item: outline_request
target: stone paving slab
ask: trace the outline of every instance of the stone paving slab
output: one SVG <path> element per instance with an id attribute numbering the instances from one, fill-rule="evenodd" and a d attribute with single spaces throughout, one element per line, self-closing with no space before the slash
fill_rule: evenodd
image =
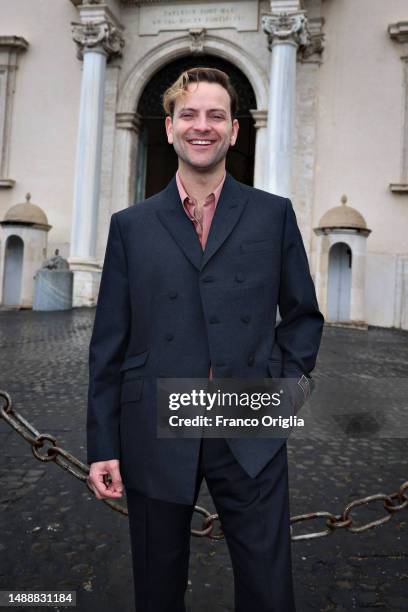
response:
<path id="1" fill-rule="evenodd" d="M 77 590 L 78 612 L 134 612 L 129 536 L 127 519 L 94 498 L 84 485 L 54 464 L 44 464 L 35 459 L 28 444 L 0 419 L 0 443 L 2 450 L 0 465 L 0 589 Z M 26 311 L 0 311 L 0 387 L 11 393 L 15 407 L 40 431 L 55 435 L 59 444 L 85 461 L 85 433 L 87 378 L 87 352 L 94 315 L 93 309 L 78 309 L 68 312 L 45 313 Z M 399 513 L 388 523 L 364 533 L 337 532 L 325 538 L 294 542 L 291 547 L 298 612 L 319 611 L 383 610 L 387 612 L 408 610 L 408 509 Z M 316 510 L 329 510 L 337 514 L 353 499 L 377 492 L 392 493 L 407 477 L 407 438 L 402 432 L 397 439 L 363 439 L 336 436 L 316 440 L 291 437 L 288 443 L 291 515 Z M 370 328 L 366 331 L 334 328 L 325 329 L 315 375 L 317 381 L 340 375 L 361 383 L 361 379 L 378 380 L 382 377 L 395 378 L 395 387 L 408 371 L 408 333 L 399 331 Z M 190 612 L 233 611 L 233 576 L 226 543 L 192 538 L 187 604 Z M 381 503 L 354 511 L 356 521 L 372 520 L 384 514 Z M 215 511 L 204 483 L 197 503 Z M 294 533 L 325 528 L 324 520 L 307 527 L 295 526 Z M 386 392 L 393 403 L 392 388 Z"/>

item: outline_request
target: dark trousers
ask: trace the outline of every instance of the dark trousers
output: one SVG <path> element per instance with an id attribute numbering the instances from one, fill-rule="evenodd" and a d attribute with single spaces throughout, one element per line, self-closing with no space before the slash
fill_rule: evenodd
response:
<path id="1" fill-rule="evenodd" d="M 202 439 L 196 489 L 196 502 L 201 482 L 205 479 L 221 521 L 230 554 L 234 576 L 236 612 L 295 612 L 292 578 L 289 515 L 287 450 L 285 443 L 275 456 L 256 478 L 249 477 L 234 457 L 224 439 Z M 127 496 L 133 565 L 136 612 L 185 612 L 184 595 L 187 587 L 190 546 L 190 531 L 193 506 L 147 498 L 133 490 L 126 490 Z M 208 601 L 209 609 L 215 609 L 216 602 Z"/>

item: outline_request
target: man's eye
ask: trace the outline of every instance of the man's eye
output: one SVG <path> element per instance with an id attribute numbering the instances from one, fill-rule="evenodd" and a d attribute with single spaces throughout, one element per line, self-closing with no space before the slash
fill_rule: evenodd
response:
<path id="1" fill-rule="evenodd" d="M 192 116 L 192 114 L 190 113 L 182 113 L 181 116 L 183 118 L 191 118 Z"/>
<path id="2" fill-rule="evenodd" d="M 222 115 L 213 115 L 213 118 L 222 120 L 223 118 L 224 120 L 224 116 Z"/>

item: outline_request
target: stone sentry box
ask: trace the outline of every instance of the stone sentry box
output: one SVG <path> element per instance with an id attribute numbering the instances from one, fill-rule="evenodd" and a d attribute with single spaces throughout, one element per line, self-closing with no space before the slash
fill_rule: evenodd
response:
<path id="1" fill-rule="evenodd" d="M 324 214 L 314 232 L 318 236 L 317 253 L 317 265 L 315 282 L 317 297 L 322 311 L 328 323 L 343 323 L 366 326 L 365 305 L 366 244 L 370 231 L 367 227 L 365 219 L 356 209 L 346 205 L 347 198 L 344 194 L 341 199 L 341 205 L 331 208 Z"/>
<path id="2" fill-rule="evenodd" d="M 26 194 L 26 202 L 14 205 L 8 210 L 0 224 L 1 247 L 0 252 L 0 304 L 7 307 L 26 308 L 31 308 L 33 303 L 34 285 L 34 277 L 37 270 L 42 265 L 47 252 L 47 240 L 48 232 L 52 226 L 48 224 L 47 216 L 39 206 L 30 202 L 31 194 Z"/>

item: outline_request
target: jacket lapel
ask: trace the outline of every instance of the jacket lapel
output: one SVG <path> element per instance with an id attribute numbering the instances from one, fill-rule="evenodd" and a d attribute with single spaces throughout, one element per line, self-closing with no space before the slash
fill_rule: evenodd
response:
<path id="1" fill-rule="evenodd" d="M 228 172 L 226 177 L 215 212 L 204 252 L 202 250 L 199 239 L 193 224 L 186 214 L 181 203 L 176 181 L 174 177 L 162 193 L 162 197 L 166 205 L 163 209 L 156 211 L 159 219 L 175 240 L 186 256 L 197 269 L 201 271 L 222 245 L 234 228 L 244 209 L 247 199 L 238 183 Z"/>
<path id="2" fill-rule="evenodd" d="M 168 231 L 189 260 L 199 270 L 201 266 L 201 262 L 203 254 L 199 239 L 192 222 L 187 216 L 183 208 L 180 198 L 175 177 L 173 177 L 166 189 L 162 193 L 162 197 L 166 204 L 166 208 L 156 211 L 160 221 Z"/>
<path id="3" fill-rule="evenodd" d="M 238 182 L 228 173 L 226 177 L 211 225 L 209 234 L 201 263 L 201 271 L 206 266 L 209 261 L 222 245 L 235 227 L 246 205 L 247 199 Z"/>

